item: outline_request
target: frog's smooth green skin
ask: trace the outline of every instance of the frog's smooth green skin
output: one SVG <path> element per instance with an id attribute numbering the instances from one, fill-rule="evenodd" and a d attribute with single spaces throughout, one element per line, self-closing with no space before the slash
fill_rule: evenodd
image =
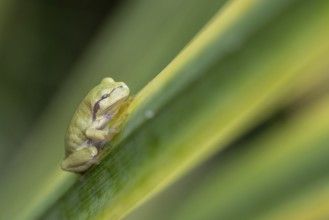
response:
<path id="1" fill-rule="evenodd" d="M 82 101 L 75 112 L 67 130 L 65 141 L 65 158 L 62 163 L 61 166 L 63 170 L 73 172 L 85 172 L 89 167 L 98 162 L 99 158 L 99 153 L 105 142 L 111 140 L 115 134 L 120 131 L 120 126 L 124 117 L 122 117 L 123 108 L 127 108 L 126 101 L 129 95 L 129 88 L 124 82 L 116 82 L 111 78 L 104 78 L 99 85 L 95 86 L 86 96 Z"/>

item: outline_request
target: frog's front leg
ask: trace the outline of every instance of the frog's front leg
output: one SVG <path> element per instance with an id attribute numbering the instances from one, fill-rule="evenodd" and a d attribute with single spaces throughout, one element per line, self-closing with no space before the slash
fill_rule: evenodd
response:
<path id="1" fill-rule="evenodd" d="M 87 130 L 86 128 L 85 134 L 87 137 L 88 138 L 94 141 L 100 142 L 106 140 L 107 135 L 107 131 L 100 130 L 90 127 Z"/>
<path id="2" fill-rule="evenodd" d="M 122 125 L 122 121 L 127 117 L 120 115 L 122 114 L 119 114 L 115 116 L 117 117 L 112 118 L 112 115 L 106 115 L 102 118 L 94 121 L 85 131 L 85 133 L 86 137 L 94 141 L 100 142 L 103 141 L 107 141 L 112 140 L 112 139 L 115 135 L 121 131 Z"/>
<path id="3" fill-rule="evenodd" d="M 67 171 L 74 172 L 82 172 L 86 170 L 94 164 L 98 164 L 98 157 L 96 157 L 98 153 L 98 152 L 97 148 L 93 146 L 90 146 L 77 151 L 76 151 L 72 153 L 67 157 L 63 160 L 61 165 L 62 169 Z"/>
<path id="4" fill-rule="evenodd" d="M 85 133 L 86 137 L 94 141 L 102 141 L 107 140 L 108 131 L 107 130 L 109 129 L 104 129 L 108 124 L 110 119 L 109 117 L 111 116 L 107 116 L 95 121 L 85 130 Z"/>

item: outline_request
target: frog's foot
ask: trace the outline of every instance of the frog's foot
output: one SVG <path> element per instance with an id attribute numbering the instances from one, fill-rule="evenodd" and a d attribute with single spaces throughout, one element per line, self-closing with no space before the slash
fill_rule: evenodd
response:
<path id="1" fill-rule="evenodd" d="M 75 152 L 74 152 L 67 157 L 63 160 L 61 165 L 62 169 L 67 171 L 79 173 L 85 171 L 94 164 L 100 163 L 98 161 L 98 151 L 96 147 L 92 146 L 91 146 Z"/>

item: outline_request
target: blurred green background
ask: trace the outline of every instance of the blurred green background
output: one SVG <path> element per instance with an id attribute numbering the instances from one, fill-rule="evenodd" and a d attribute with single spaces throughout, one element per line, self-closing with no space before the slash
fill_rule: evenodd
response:
<path id="1" fill-rule="evenodd" d="M 28 134 L 60 86 L 70 73 L 73 66 L 82 55 L 84 50 L 92 40 L 107 16 L 116 9 L 117 1 L 98 1 L 94 2 L 82 1 L 33 1 L 29 2 L 19 1 L 2 1 L 0 34 L 1 71 L 1 101 L 3 105 L 1 112 L 1 155 L 2 169 L 8 161 L 10 161 L 23 143 Z M 7 172 L 6 168 L 1 172 Z"/>
<path id="2" fill-rule="evenodd" d="M 223 28 L 223 35 L 218 35 L 213 48 L 204 47 L 205 56 L 194 62 L 180 62 L 198 73 L 182 79 L 177 72 L 172 81 L 181 83 L 181 91 L 174 90 L 176 83 L 161 89 L 159 93 L 167 94 L 173 91 L 171 101 L 173 108 L 182 100 L 191 100 L 191 105 L 178 106 L 178 113 L 183 112 L 188 108 L 199 113 L 192 120 L 168 113 L 175 112 L 165 105 L 160 107 L 166 121 L 175 120 L 180 130 L 197 129 L 206 131 L 205 127 L 195 127 L 194 121 L 208 121 L 207 115 L 218 105 L 223 112 L 237 112 L 242 115 L 252 109 L 258 109 L 256 116 L 246 116 L 243 126 L 237 126 L 229 139 L 217 140 L 215 149 L 181 172 L 174 183 L 158 193 L 152 193 L 149 199 L 132 211 L 127 207 L 125 220 L 145 219 L 210 219 L 303 219 L 318 220 L 329 219 L 329 85 L 328 61 L 329 49 L 329 35 L 326 26 L 329 19 L 329 3 L 325 1 L 252 1 L 196 0 L 162 1 L 140 0 L 135 1 L 99 0 L 94 1 L 58 0 L 11 1 L 3 0 L 0 4 L 0 165 L 0 219 L 36 219 L 40 216 L 51 220 L 51 207 L 61 206 L 62 201 L 58 199 L 68 191 L 76 179 L 76 175 L 66 174 L 59 170 L 59 165 L 64 153 L 63 138 L 67 124 L 75 108 L 88 90 L 107 75 L 129 84 L 132 94 L 137 94 L 183 50 L 208 27 L 211 21 L 223 16 L 226 20 L 220 18 L 218 27 Z M 265 98 L 244 110 L 238 103 L 253 103 L 263 91 Z M 218 110 L 218 118 L 213 116 L 215 123 L 225 123 L 226 118 Z M 216 131 L 205 133 L 205 139 L 212 140 Z M 192 140 L 199 138 L 195 135 L 183 137 Z M 201 142 L 200 146 L 191 146 L 191 150 L 204 147 Z M 200 45 L 208 45 L 200 38 Z M 98 216 L 90 219 L 107 219 Z M 226 136 L 218 129 L 219 136 Z M 163 161 L 169 165 L 172 161 Z"/>

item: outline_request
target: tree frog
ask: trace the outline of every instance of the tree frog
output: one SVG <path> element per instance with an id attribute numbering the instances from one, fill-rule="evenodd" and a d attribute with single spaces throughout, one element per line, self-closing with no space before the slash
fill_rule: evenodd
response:
<path id="1" fill-rule="evenodd" d="M 129 94 L 129 88 L 124 82 L 116 82 L 111 78 L 104 78 L 104 79 L 87 94 L 78 107 L 75 112 L 68 127 L 65 138 L 65 157 L 61 164 L 62 170 L 79 173 L 85 171 L 94 164 L 98 163 L 100 158 L 99 154 L 103 147 L 106 141 L 110 141 L 116 133 L 120 132 L 120 126 L 124 118 L 123 113 L 127 106 L 127 101 Z"/>

